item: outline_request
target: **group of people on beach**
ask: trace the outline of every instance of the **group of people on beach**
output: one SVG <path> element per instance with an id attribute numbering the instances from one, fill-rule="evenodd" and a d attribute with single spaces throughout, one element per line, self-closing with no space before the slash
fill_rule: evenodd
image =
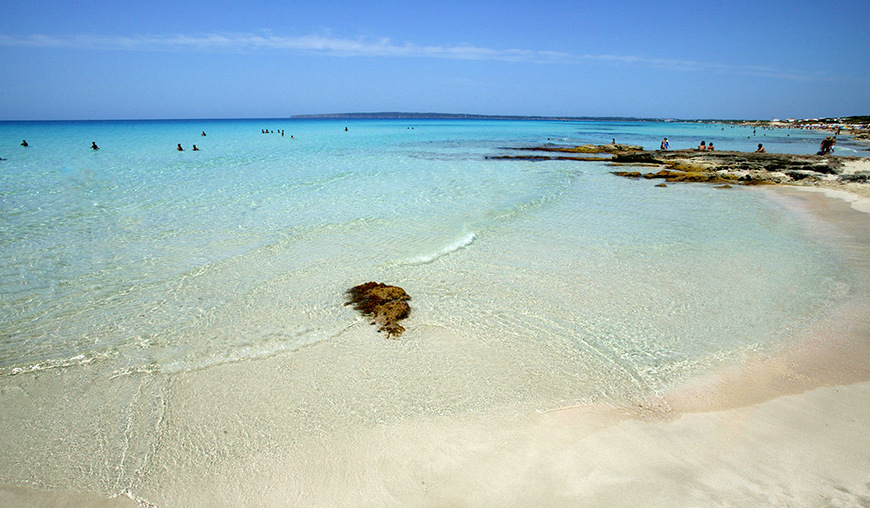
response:
<path id="1" fill-rule="evenodd" d="M 708 145 L 705 141 L 701 141 L 699 146 L 698 146 L 697 150 L 708 151 L 714 151 L 715 149 L 712 140 Z M 669 143 L 668 138 L 664 137 L 660 145 L 660 150 L 669 150 Z"/>
<path id="2" fill-rule="evenodd" d="M 706 143 L 706 141 L 701 141 L 699 145 L 696 150 L 703 151 L 715 151 L 714 143 L 711 141 L 710 143 Z M 662 141 L 660 145 L 660 150 L 669 150 L 669 143 L 668 138 L 665 137 Z M 757 149 L 754 153 L 766 153 L 766 149 L 764 148 L 762 143 L 759 143 Z"/>

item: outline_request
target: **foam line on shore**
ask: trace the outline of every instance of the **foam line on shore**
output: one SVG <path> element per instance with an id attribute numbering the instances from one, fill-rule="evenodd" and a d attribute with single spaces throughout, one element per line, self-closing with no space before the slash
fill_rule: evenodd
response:
<path id="1" fill-rule="evenodd" d="M 468 232 L 454 241 L 432 252 L 422 254 L 403 260 L 398 264 L 418 265 L 431 263 L 437 259 L 450 254 L 471 245 L 474 241 L 477 235 L 473 232 Z"/>

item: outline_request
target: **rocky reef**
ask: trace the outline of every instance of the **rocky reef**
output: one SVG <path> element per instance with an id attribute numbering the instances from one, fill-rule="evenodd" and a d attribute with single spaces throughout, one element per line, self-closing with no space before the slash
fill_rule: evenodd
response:
<path id="1" fill-rule="evenodd" d="M 785 154 L 733 152 L 715 152 L 692 150 L 676 150 L 674 151 L 649 151 L 620 153 L 614 154 L 611 162 L 618 164 L 654 164 L 664 166 L 668 169 L 643 176 L 650 178 L 663 178 L 667 181 L 680 182 L 735 183 L 744 184 L 771 184 L 837 180 L 848 181 L 854 177 L 853 172 L 846 176 L 845 169 L 851 163 L 867 163 L 867 158 L 825 155 Z"/>
<path id="2" fill-rule="evenodd" d="M 612 173 L 618 176 L 633 178 L 658 179 L 662 179 L 668 182 L 684 182 L 707 183 L 723 184 L 738 183 L 745 183 L 749 184 L 751 182 L 739 182 L 737 176 L 729 174 L 721 174 L 717 172 L 699 171 L 678 171 L 663 169 L 657 172 L 643 173 L 636 171 L 614 171 Z M 754 183 L 762 183 L 762 181 L 754 181 Z"/>
<path id="3" fill-rule="evenodd" d="M 607 145 L 585 145 L 574 147 L 543 146 L 515 148 L 520 151 L 596 154 L 598 157 L 574 157 L 545 155 L 541 154 L 491 157 L 506 159 L 604 161 L 616 165 L 653 166 L 664 167 L 660 171 L 644 173 L 637 171 L 613 171 L 618 176 L 639 178 L 660 179 L 670 182 L 701 182 L 719 184 L 743 184 L 747 185 L 792 183 L 808 184 L 828 182 L 835 183 L 870 183 L 870 158 L 807 154 L 787 154 L 692 150 L 662 150 L 648 151 L 639 146 L 611 144 Z"/>
<path id="4" fill-rule="evenodd" d="M 611 144 L 597 145 L 590 144 L 571 147 L 547 146 L 527 148 L 520 148 L 524 150 L 549 151 L 553 152 L 574 153 L 583 153 L 592 154 L 609 153 L 613 154 L 618 153 L 643 151 L 643 147 L 638 145 L 631 145 L 612 143 Z"/>
<path id="5" fill-rule="evenodd" d="M 618 154 L 643 151 L 643 147 L 636 145 L 613 144 L 599 145 L 594 145 L 589 144 L 573 147 L 565 147 L 553 145 L 546 145 L 542 146 L 513 148 L 510 150 L 545 152 L 553 152 L 569 154 L 584 154 L 599 155 L 595 157 L 563 156 L 539 155 L 510 155 L 492 156 L 486 158 L 490 159 L 510 159 L 533 160 L 565 160 L 588 161 L 595 161 L 608 160 L 600 155 L 603 154 Z"/>
<path id="6" fill-rule="evenodd" d="M 370 316 L 373 320 L 371 324 L 379 325 L 378 331 L 386 332 L 388 338 L 399 337 L 406 329 L 397 322 L 408 317 L 410 313 L 410 305 L 406 302 L 412 298 L 400 287 L 374 282 L 367 282 L 347 290 L 348 301 L 344 305 L 351 305 L 364 316 Z"/>

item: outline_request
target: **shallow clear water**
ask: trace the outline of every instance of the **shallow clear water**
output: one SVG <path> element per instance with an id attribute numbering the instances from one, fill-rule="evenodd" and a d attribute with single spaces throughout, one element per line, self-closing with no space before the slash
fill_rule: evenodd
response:
<path id="1" fill-rule="evenodd" d="M 719 351 L 764 344 L 784 334 L 783 324 L 806 318 L 807 306 L 822 307 L 849 287 L 822 246 L 795 234 L 797 217 L 750 191 L 723 192 L 707 186 L 672 186 L 665 190 L 611 176 L 606 164 L 486 160 L 510 147 L 549 143 L 579 144 L 616 142 L 654 146 L 667 134 L 674 149 L 712 139 L 722 149 L 750 150 L 758 139 L 749 128 L 701 124 L 608 122 L 243 120 L 235 121 L 59 122 L 0 124 L 5 159 L 0 167 L 0 250 L 0 372 L 8 373 L 100 360 L 107 371 L 139 370 L 182 371 L 227 361 L 259 357 L 332 338 L 354 322 L 341 303 L 345 288 L 375 278 L 402 285 L 413 294 L 419 319 L 454 326 L 460 319 L 482 335 L 516 335 L 530 341 L 565 341 L 658 379 L 660 374 Z M 764 140 L 771 152 L 812 152 L 820 134 L 800 131 L 764 131 Z M 783 262 L 777 252 L 796 253 Z M 445 293 L 462 295 L 444 303 Z M 514 314 L 501 321 L 498 312 Z"/>

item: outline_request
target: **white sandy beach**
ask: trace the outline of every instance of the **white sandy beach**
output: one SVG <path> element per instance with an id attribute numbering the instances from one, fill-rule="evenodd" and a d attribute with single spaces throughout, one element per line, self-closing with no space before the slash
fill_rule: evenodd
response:
<path id="1" fill-rule="evenodd" d="M 267 455 L 250 458 L 242 469 L 201 471 L 186 484 L 163 478 L 162 491 L 147 493 L 157 506 L 347 506 L 797 506 L 863 506 L 870 495 L 867 472 L 870 468 L 870 382 L 832 384 L 843 369 L 850 374 L 841 379 L 846 383 L 867 374 L 850 369 L 855 358 L 867 359 L 866 351 L 839 351 L 819 363 L 814 351 L 804 351 L 760 362 L 666 397 L 643 409 L 581 407 L 528 415 L 492 415 L 471 419 L 436 418 L 380 427 L 346 437 L 344 442 L 312 440 L 299 449 L 300 462 L 269 463 Z M 30 492 L 19 488 L 4 488 L 0 493 L 2 506 L 135 506 L 127 497 L 99 500 L 93 496 Z"/>
<path id="2" fill-rule="evenodd" d="M 821 188 L 826 190 L 828 195 L 832 197 L 844 200 L 852 204 L 852 207 L 865 213 L 870 213 L 870 185 L 861 183 L 854 183 L 832 182 L 821 181 L 817 183 Z M 870 157 L 856 160 L 844 160 L 842 174 L 847 175 L 852 175 L 862 173 L 870 173 Z"/>

